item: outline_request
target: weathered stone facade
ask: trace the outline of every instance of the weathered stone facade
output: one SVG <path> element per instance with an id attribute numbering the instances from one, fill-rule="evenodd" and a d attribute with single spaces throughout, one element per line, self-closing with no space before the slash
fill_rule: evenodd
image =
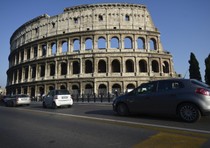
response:
<path id="1" fill-rule="evenodd" d="M 29 21 L 24 24 L 14 32 L 10 40 L 11 50 L 9 57 L 9 68 L 7 72 L 8 77 L 7 84 L 7 93 L 21 93 L 28 94 L 32 96 L 37 96 L 44 93 L 45 94 L 51 89 L 59 89 L 65 88 L 69 90 L 74 94 L 95 93 L 95 94 L 106 93 L 111 93 L 116 90 L 119 92 L 124 92 L 152 79 L 161 79 L 177 77 L 173 67 L 172 55 L 168 52 L 164 50 L 161 44 L 159 31 L 154 25 L 150 15 L 145 5 L 120 3 L 106 3 L 100 4 L 84 5 L 67 8 L 65 8 L 63 13 L 55 16 L 43 15 Z"/>

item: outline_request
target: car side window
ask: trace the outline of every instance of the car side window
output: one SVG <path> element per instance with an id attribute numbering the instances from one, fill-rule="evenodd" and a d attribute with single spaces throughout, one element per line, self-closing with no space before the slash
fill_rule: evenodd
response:
<path id="1" fill-rule="evenodd" d="M 53 97 L 53 91 L 50 91 L 47 96 L 51 97 L 52 95 Z"/>
<path id="2" fill-rule="evenodd" d="M 179 89 L 179 88 L 183 88 L 184 86 L 181 82 L 177 81 L 160 81 L 158 85 L 158 91 L 161 92 L 172 90 Z"/>
<path id="3" fill-rule="evenodd" d="M 137 89 L 137 93 L 140 94 L 144 94 L 154 92 L 156 92 L 156 83 L 152 82 L 153 83 L 147 83 L 143 84 Z"/>

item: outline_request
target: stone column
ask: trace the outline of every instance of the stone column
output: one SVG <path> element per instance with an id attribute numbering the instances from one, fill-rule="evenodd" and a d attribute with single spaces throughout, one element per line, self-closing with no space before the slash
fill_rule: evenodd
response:
<path id="1" fill-rule="evenodd" d="M 34 49 L 31 45 L 30 50 L 30 58 L 33 59 L 34 57 Z"/>

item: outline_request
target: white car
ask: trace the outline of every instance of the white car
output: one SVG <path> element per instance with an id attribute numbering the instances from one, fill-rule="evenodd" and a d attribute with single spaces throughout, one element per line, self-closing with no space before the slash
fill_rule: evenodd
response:
<path id="1" fill-rule="evenodd" d="M 13 107 L 21 105 L 30 105 L 31 101 L 31 99 L 28 95 L 22 94 L 16 94 L 18 95 L 7 96 L 4 98 L 4 102 L 6 106 L 11 106 Z"/>
<path id="2" fill-rule="evenodd" d="M 56 109 L 57 107 L 64 106 L 68 106 L 70 108 L 73 104 L 73 100 L 71 96 L 71 95 L 68 90 L 62 89 L 60 90 L 51 90 L 43 99 L 43 107 L 45 108 L 50 107 Z"/>

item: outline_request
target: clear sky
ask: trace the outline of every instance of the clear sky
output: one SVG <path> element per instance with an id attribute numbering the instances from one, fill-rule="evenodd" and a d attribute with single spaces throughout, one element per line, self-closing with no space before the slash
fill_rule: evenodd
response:
<path id="1" fill-rule="evenodd" d="M 26 22 L 34 18 L 43 14 L 47 14 L 51 16 L 63 13 L 63 9 L 67 7 L 84 4 L 102 3 L 117 2 L 121 2 L 138 4 L 142 4 L 146 5 L 152 17 L 153 21 L 155 25 L 161 33 L 161 40 L 164 50 L 170 51 L 173 56 L 174 68 L 176 72 L 184 76 L 187 71 L 186 77 L 189 78 L 189 71 L 188 73 L 189 66 L 188 61 L 190 57 L 190 53 L 193 52 L 198 60 L 203 82 L 204 80 L 205 66 L 204 61 L 210 53 L 210 0 L 6 0 L 0 2 L 0 48 L 0 86 L 5 88 L 7 79 L 6 71 L 8 70 L 9 65 L 8 58 L 10 51 L 10 46 L 9 41 L 11 36 L 15 30 Z"/>

